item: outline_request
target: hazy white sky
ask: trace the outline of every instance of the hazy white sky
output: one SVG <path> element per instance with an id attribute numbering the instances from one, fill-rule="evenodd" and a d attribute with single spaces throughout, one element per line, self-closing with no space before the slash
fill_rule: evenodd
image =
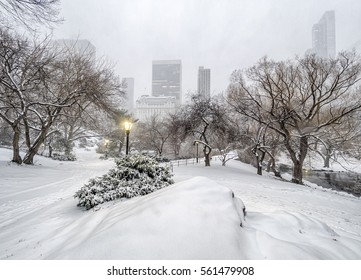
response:
<path id="1" fill-rule="evenodd" d="M 214 95 L 225 90 L 233 70 L 251 66 L 264 55 L 277 59 L 291 58 L 295 55 L 303 55 L 305 51 L 311 47 L 311 33 L 312 25 L 317 22 L 326 10 L 335 10 L 336 18 L 336 51 L 349 48 L 361 39 L 361 0 L 355 0 L 101 0 L 62 0 L 62 15 L 66 20 L 54 30 L 55 38 L 89 39 L 95 47 L 99 56 L 105 56 L 116 64 L 116 71 L 122 77 L 135 77 L 135 95 L 151 94 L 151 81 L 152 59 L 181 59 L 183 70 L 183 95 L 190 91 L 195 91 L 197 87 L 197 74 L 198 66 L 204 66 L 211 69 L 211 90 Z"/>

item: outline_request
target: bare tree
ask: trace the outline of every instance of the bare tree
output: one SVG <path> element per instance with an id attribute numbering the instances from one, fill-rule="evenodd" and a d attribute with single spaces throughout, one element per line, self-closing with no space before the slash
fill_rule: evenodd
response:
<path id="1" fill-rule="evenodd" d="M 137 128 L 136 137 L 139 142 L 138 145 L 147 150 L 155 150 L 159 156 L 162 156 L 164 152 L 166 144 L 172 132 L 168 129 L 166 120 L 162 119 L 158 115 L 154 115 L 146 122 L 142 122 L 138 123 Z"/>
<path id="2" fill-rule="evenodd" d="M 0 0 L 0 21 L 1 25 L 5 26 L 10 24 L 10 22 L 14 22 L 19 23 L 31 30 L 34 30 L 34 24 L 39 25 L 47 25 L 60 22 L 59 15 L 60 5 L 60 0 Z"/>
<path id="3" fill-rule="evenodd" d="M 19 151 L 19 144 L 22 124 L 25 124 L 25 129 L 28 129 L 27 124 L 27 119 L 30 108 L 34 107 L 36 102 L 33 98 L 37 96 L 36 92 L 38 91 L 40 83 L 44 76 L 44 69 L 50 62 L 54 58 L 51 54 L 47 53 L 45 44 L 36 44 L 0 28 L 0 32 L 2 40 L 0 40 L 0 116 L 13 130 L 13 161 L 20 164 L 22 161 Z M 28 147 L 31 145 L 27 142 Z M 29 136 L 27 133 L 27 140 Z"/>
<path id="4" fill-rule="evenodd" d="M 255 163 L 257 170 L 257 175 L 262 175 L 263 165 L 265 160 L 268 159 L 267 168 L 267 172 L 270 172 L 272 170 L 276 177 L 281 177 L 280 173 L 276 166 L 276 157 L 279 146 L 282 145 L 279 140 L 279 135 L 270 130 L 268 125 L 254 123 L 253 129 L 250 130 L 248 136 L 251 141 L 251 150 L 255 157 Z"/>
<path id="5" fill-rule="evenodd" d="M 202 144 L 203 148 L 203 153 L 205 160 L 205 166 L 210 166 L 210 155 L 213 149 L 209 142 L 208 138 L 210 131 L 210 126 L 213 120 L 213 116 L 211 109 L 210 103 L 210 99 L 204 99 L 199 95 L 195 95 L 191 97 L 191 104 L 185 107 L 183 113 L 186 116 L 184 125 L 186 131 L 194 136 L 194 143 Z"/>
<path id="6" fill-rule="evenodd" d="M 239 71 L 234 72 L 232 76 L 232 84 L 229 89 L 228 99 L 230 103 L 237 112 L 250 118 L 264 125 L 269 125 L 270 129 L 281 135 L 283 144 L 288 152 L 293 163 L 293 182 L 302 183 L 303 176 L 302 171 L 303 163 L 308 152 L 310 138 L 320 133 L 332 125 L 342 124 L 345 117 L 361 109 L 361 100 L 356 96 L 360 93 L 353 90 L 355 84 L 360 80 L 361 72 L 361 62 L 355 53 L 340 53 L 336 59 L 323 59 L 313 55 L 307 55 L 303 58 L 299 58 L 293 61 L 274 62 L 264 58 L 256 65 L 245 72 Z"/>
<path id="7" fill-rule="evenodd" d="M 33 131 L 37 132 L 27 153 L 24 158 L 24 163 L 29 164 L 33 164 L 33 159 L 42 144 L 49 134 L 54 133 L 57 129 L 53 127 L 57 120 L 66 113 L 65 109 L 70 108 L 79 107 L 83 109 L 85 104 L 90 103 L 108 113 L 116 112 L 115 106 L 118 104 L 113 104 L 113 97 L 121 95 L 121 85 L 118 78 L 114 76 L 113 72 L 105 64 L 101 63 L 97 65 L 91 55 L 79 55 L 75 53 L 69 53 L 55 60 L 53 64 L 51 65 L 46 77 L 41 81 L 43 86 L 42 89 L 41 100 L 36 101 L 37 109 L 31 109 L 33 124 L 31 127 Z"/>
<path id="8" fill-rule="evenodd" d="M 185 116 L 184 115 L 179 113 L 175 113 L 168 116 L 166 120 L 166 126 L 169 132 L 168 144 L 173 153 L 175 158 L 179 157 L 182 144 L 186 141 L 187 136 L 187 132 L 185 130 L 184 125 L 185 121 L 184 120 Z"/>
<path id="9" fill-rule="evenodd" d="M 212 107 L 213 112 L 215 115 L 215 121 L 211 128 L 211 132 L 209 136 L 209 140 L 222 163 L 222 166 L 226 166 L 227 162 L 239 156 L 235 152 L 240 146 L 240 142 L 242 138 L 242 119 L 235 115 L 229 110 L 228 105 L 223 98 L 214 97 L 213 100 L 214 103 Z"/>
<path id="10" fill-rule="evenodd" d="M 317 135 L 314 135 L 314 141 L 313 145 L 310 145 L 310 149 L 314 151 L 319 155 L 320 155 L 324 163 L 322 167 L 329 168 L 331 159 L 336 160 L 336 153 L 340 151 L 350 152 L 350 156 L 357 156 L 352 151 L 356 149 L 360 146 L 359 140 L 361 136 L 361 120 L 359 115 L 354 115 L 349 115 L 343 119 L 342 125 L 331 125 L 326 129 Z"/>
<path id="11" fill-rule="evenodd" d="M 185 107 L 182 113 L 185 116 L 184 121 L 184 127 L 186 131 L 194 137 L 194 143 L 203 146 L 203 153 L 205 160 L 205 166 L 210 166 L 210 162 L 212 150 L 218 145 L 218 152 L 224 150 L 234 142 L 237 134 L 237 129 L 233 129 L 236 127 L 230 118 L 228 114 L 227 106 L 223 103 L 221 99 L 217 97 L 206 99 L 199 95 L 195 95 L 191 97 L 191 103 Z"/>
<path id="12" fill-rule="evenodd" d="M 35 42 L 31 43 L 27 40 L 15 36 L 0 29 L 3 40 L 0 40 L 0 117 L 13 128 L 13 162 L 31 164 L 35 155 L 47 137 L 59 130 L 59 125 L 67 118 L 75 118 L 76 116 L 71 114 L 77 107 L 81 112 L 90 104 L 109 114 L 115 113 L 118 105 L 113 102 L 121 95 L 121 84 L 108 65 L 102 62 L 97 62 L 89 55 L 66 52 L 55 53 L 48 48 L 46 42 L 39 43 Z M 23 129 L 25 142 L 28 150 L 23 161 L 19 153 L 19 142 Z"/>

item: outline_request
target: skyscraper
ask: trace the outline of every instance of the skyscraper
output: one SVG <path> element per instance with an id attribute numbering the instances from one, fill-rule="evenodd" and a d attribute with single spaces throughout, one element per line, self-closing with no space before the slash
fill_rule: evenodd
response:
<path id="1" fill-rule="evenodd" d="M 135 112 L 134 111 L 134 78 L 133 78 L 127 77 L 129 78 L 123 78 L 123 80 L 126 84 L 125 95 L 126 93 L 126 109 L 131 113 Z"/>
<path id="2" fill-rule="evenodd" d="M 200 66 L 198 70 L 198 94 L 199 94 L 205 98 L 209 98 L 210 96 L 210 79 L 211 73 L 210 69 L 206 69 L 202 66 Z"/>
<path id="3" fill-rule="evenodd" d="M 158 97 L 159 96 L 171 97 L 175 97 L 177 104 L 180 104 L 182 96 L 181 90 L 182 78 L 182 69 L 181 60 L 154 60 L 152 63 L 152 96 Z"/>
<path id="4" fill-rule="evenodd" d="M 334 58 L 336 54 L 336 46 L 335 23 L 335 11 L 326 11 L 319 21 L 319 22 L 313 25 L 312 32 L 312 42 L 313 52 L 317 54 L 318 56 L 326 58 Z"/>

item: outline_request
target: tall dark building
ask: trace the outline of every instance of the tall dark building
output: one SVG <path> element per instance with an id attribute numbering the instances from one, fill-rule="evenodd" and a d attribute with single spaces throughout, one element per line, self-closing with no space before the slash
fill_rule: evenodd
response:
<path id="1" fill-rule="evenodd" d="M 198 94 L 206 98 L 209 98 L 210 96 L 210 83 L 211 73 L 210 69 L 206 69 L 202 66 L 200 66 L 198 70 Z"/>
<path id="2" fill-rule="evenodd" d="M 312 42 L 313 52 L 317 54 L 318 56 L 326 58 L 330 57 L 333 58 L 336 56 L 336 46 L 335 23 L 335 11 L 326 11 L 319 21 L 319 22 L 313 25 L 312 32 Z"/>
<path id="3" fill-rule="evenodd" d="M 152 62 L 152 96 L 158 97 L 159 96 L 171 97 L 175 97 L 177 103 L 180 104 L 182 97 L 181 87 L 182 81 L 182 69 L 181 60 L 156 60 Z"/>

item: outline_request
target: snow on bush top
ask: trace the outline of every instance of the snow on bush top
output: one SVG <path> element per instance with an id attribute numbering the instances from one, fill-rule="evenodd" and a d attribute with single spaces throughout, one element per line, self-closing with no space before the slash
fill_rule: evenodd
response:
<path id="1" fill-rule="evenodd" d="M 102 176 L 91 179 L 73 196 L 79 199 L 78 206 L 84 207 L 88 210 L 102 203 L 121 198 L 131 198 L 136 196 L 145 195 L 174 183 L 172 179 L 172 175 L 167 167 L 160 166 L 158 162 L 151 158 L 141 155 L 133 155 L 117 160 L 116 163 L 116 167 L 109 170 L 108 173 Z"/>

